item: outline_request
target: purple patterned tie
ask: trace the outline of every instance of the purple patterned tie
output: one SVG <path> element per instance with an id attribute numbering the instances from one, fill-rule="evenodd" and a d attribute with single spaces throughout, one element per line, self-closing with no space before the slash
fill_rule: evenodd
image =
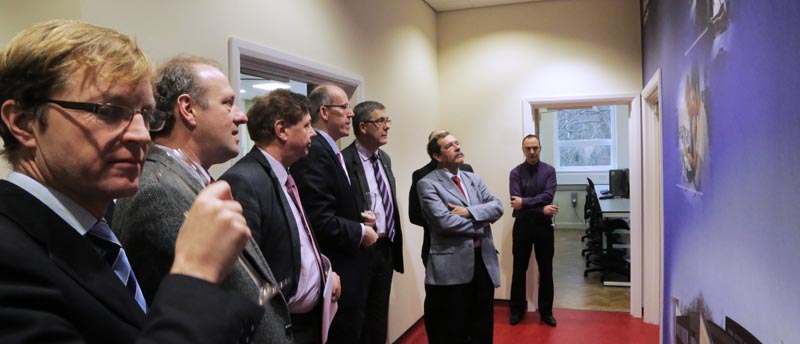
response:
<path id="1" fill-rule="evenodd" d="M 385 215 L 386 233 L 389 239 L 393 242 L 395 233 L 394 228 L 394 217 L 393 202 L 386 184 L 383 179 L 378 163 L 379 159 L 376 153 L 370 159 L 375 177 L 381 197 Z"/>

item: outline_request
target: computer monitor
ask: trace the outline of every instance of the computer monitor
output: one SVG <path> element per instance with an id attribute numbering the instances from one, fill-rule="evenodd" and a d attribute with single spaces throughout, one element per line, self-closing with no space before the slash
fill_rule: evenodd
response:
<path id="1" fill-rule="evenodd" d="M 629 196 L 629 169 L 619 169 L 609 170 L 609 189 L 611 193 L 611 196 L 615 197 L 628 198 Z"/>

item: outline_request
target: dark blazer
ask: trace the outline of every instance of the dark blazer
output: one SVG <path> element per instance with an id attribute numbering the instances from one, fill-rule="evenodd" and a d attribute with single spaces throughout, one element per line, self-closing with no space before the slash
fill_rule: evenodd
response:
<path id="1" fill-rule="evenodd" d="M 131 295 L 87 239 L 80 235 L 54 212 L 29 193 L 7 181 L 0 181 L 0 286 L 0 342 L 5 343 L 66 342 L 75 343 L 220 343 L 233 342 L 251 335 L 251 326 L 260 319 L 261 307 L 245 298 L 225 292 L 213 284 L 187 276 L 171 275 L 164 279 L 146 317 Z"/>
<path id="2" fill-rule="evenodd" d="M 117 200 L 112 228 L 125 248 L 126 252 L 147 300 L 151 302 L 160 282 L 168 273 L 174 258 L 175 242 L 180 228 L 184 220 L 184 213 L 189 210 L 197 194 L 202 187 L 177 161 L 170 157 L 160 148 L 154 147 L 149 150 L 140 181 L 139 190 L 134 196 Z M 283 295 L 277 295 L 266 305 L 263 319 L 257 324 L 254 340 L 259 343 L 292 343 L 292 338 L 288 308 Z M 221 284 L 222 289 L 247 296 L 252 301 L 258 300 L 259 291 L 244 267 L 237 263 L 229 275 Z M 255 241 L 251 240 L 245 247 L 242 255 L 255 269 L 262 279 L 273 285 L 278 284 L 268 264 Z M 174 182 L 167 186 L 157 175 L 158 171 L 168 171 L 188 183 Z"/>
<path id="3" fill-rule="evenodd" d="M 417 191 L 417 185 L 418 181 L 437 168 L 437 162 L 433 159 L 428 163 L 412 173 L 412 181 L 409 193 L 409 218 L 411 223 L 422 227 L 424 232 L 423 235 L 423 242 L 421 252 L 421 256 L 424 264 L 427 265 L 427 261 L 430 245 L 430 229 L 426 221 L 423 216 L 421 208 L 419 195 Z M 461 171 L 473 172 L 473 168 L 468 164 L 462 164 L 458 167 Z"/>
<path id="4" fill-rule="evenodd" d="M 230 183 L 234 198 L 242 204 L 244 216 L 256 241 L 260 247 L 270 267 L 278 280 L 283 280 L 289 277 L 292 283 L 283 289 L 288 300 L 295 294 L 300 273 L 301 267 L 299 232 L 288 200 L 283 193 L 281 186 L 267 159 L 259 148 L 255 147 L 236 163 L 219 178 Z"/>
<path id="5" fill-rule="evenodd" d="M 391 169 L 391 159 L 387 153 L 379 149 L 378 154 L 390 186 L 394 211 L 395 237 L 392 244 L 393 266 L 394 270 L 400 273 L 404 273 L 402 245 L 403 245 L 400 216 L 396 194 L 396 185 L 394 176 Z M 358 209 L 366 209 L 364 196 L 366 192 L 370 191 L 365 174 L 363 164 L 358 152 L 355 141 L 342 151 L 344 161 L 348 171 L 353 191 L 356 197 L 356 202 Z M 376 189 L 371 191 L 378 192 Z"/>
<path id="6" fill-rule="evenodd" d="M 333 270 L 340 275 L 342 294 L 338 302 L 341 307 L 363 307 L 365 303 L 365 295 L 361 291 L 365 281 L 363 272 L 367 269 L 367 256 L 361 245 L 362 232 L 360 211 L 352 188 L 348 179 L 332 149 L 321 135 L 312 137 L 308 156 L 297 162 L 289 169 L 298 187 L 305 212 L 315 232 L 321 251 L 330 259 Z"/>

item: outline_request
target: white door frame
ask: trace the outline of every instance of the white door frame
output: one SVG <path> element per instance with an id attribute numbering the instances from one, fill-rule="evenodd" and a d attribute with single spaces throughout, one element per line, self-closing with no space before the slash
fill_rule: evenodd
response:
<path id="1" fill-rule="evenodd" d="M 641 107 L 654 99 L 660 107 L 660 70 L 640 95 L 631 93 L 593 96 L 580 96 L 527 98 L 522 101 L 523 119 L 523 135 L 535 133 L 535 124 L 533 118 L 533 108 L 556 107 L 577 107 L 591 105 L 609 105 L 630 104 L 629 131 L 629 142 L 631 210 L 631 287 L 630 312 L 634 317 L 641 318 L 650 323 L 659 323 L 662 273 L 661 260 L 661 240 L 663 220 L 659 220 L 658 233 L 641 230 L 645 227 L 643 220 L 654 218 L 661 219 L 661 192 L 661 139 L 660 120 L 653 124 L 652 107 L 640 112 Z M 642 196 L 644 181 L 644 171 L 652 171 L 656 162 L 659 167 L 657 171 L 659 192 L 657 198 L 645 200 Z M 657 162 L 644 150 L 657 142 L 658 147 Z M 653 208 L 648 205 L 655 201 L 660 206 Z M 655 133 L 653 126 L 657 127 L 657 139 L 653 140 Z M 643 252 L 658 252 L 654 255 L 644 255 Z M 645 144 L 645 137 L 649 140 L 649 146 Z M 661 113 L 660 108 L 656 108 L 656 113 Z M 648 160 L 644 160 L 642 156 L 648 156 Z M 654 91 L 657 98 L 651 97 Z"/>
<path id="2" fill-rule="evenodd" d="M 663 159 L 661 81 L 661 70 L 659 69 L 652 76 L 641 93 L 642 117 L 642 162 L 640 198 L 642 206 L 642 216 L 641 221 L 643 230 L 642 247 L 648 254 L 642 256 L 643 289 L 642 294 L 643 319 L 646 323 L 659 324 L 663 323 L 663 251 Z"/>

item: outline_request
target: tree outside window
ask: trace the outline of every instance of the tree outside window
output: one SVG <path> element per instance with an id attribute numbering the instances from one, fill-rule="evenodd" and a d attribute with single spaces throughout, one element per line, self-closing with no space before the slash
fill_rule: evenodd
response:
<path id="1" fill-rule="evenodd" d="M 556 114 L 555 127 L 556 136 L 555 143 L 556 168 L 560 171 L 602 171 L 616 168 L 616 147 L 615 142 L 616 136 L 615 111 L 613 106 L 597 106 L 591 108 L 559 110 Z"/>

